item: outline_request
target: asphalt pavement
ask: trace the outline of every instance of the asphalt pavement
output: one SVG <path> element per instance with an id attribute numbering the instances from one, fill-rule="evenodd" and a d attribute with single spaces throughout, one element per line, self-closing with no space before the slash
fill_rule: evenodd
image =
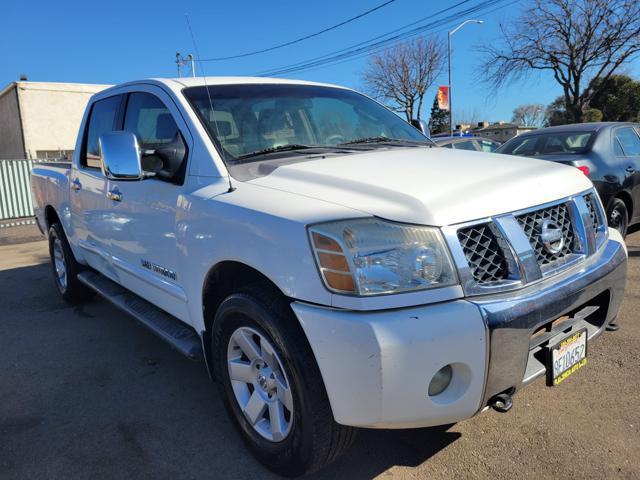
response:
<path id="1" fill-rule="evenodd" d="M 186 360 L 132 319 L 99 298 L 79 308 L 65 304 L 54 289 L 45 241 L 3 245 L 0 240 L 0 479 L 147 479 L 252 479 L 273 478 L 248 452 L 223 410 L 222 402 L 203 365 Z M 619 320 L 620 331 L 603 335 L 589 346 L 589 364 L 559 387 L 547 388 L 541 379 L 515 396 L 513 409 L 505 414 L 489 411 L 454 426 L 404 431 L 361 431 L 352 449 L 336 463 L 311 478 L 328 479 L 404 478 L 445 479 L 457 478 L 536 479 L 582 478 L 587 479 L 640 478 L 640 237 L 640 232 L 628 237 L 630 256 L 629 281 Z"/>

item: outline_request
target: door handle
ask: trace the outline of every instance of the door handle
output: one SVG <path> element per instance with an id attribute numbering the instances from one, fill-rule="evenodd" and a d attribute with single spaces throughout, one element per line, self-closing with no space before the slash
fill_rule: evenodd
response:
<path id="1" fill-rule="evenodd" d="M 122 194 L 118 189 L 114 189 L 107 192 L 107 198 L 108 198 L 113 201 L 117 202 L 121 202 L 122 200 Z"/>
<path id="2" fill-rule="evenodd" d="M 635 173 L 636 169 L 632 166 L 627 166 L 626 168 L 626 172 L 631 173 Z"/>
<path id="3" fill-rule="evenodd" d="M 76 178 L 72 181 L 71 186 L 71 188 L 76 191 L 80 190 L 82 186 L 80 180 L 77 178 Z"/>

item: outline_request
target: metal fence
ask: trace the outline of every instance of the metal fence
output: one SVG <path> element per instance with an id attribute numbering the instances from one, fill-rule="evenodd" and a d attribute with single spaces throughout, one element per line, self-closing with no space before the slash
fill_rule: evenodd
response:
<path id="1" fill-rule="evenodd" d="M 34 215 L 30 184 L 30 172 L 35 160 L 0 160 L 0 221 L 30 217 Z"/>

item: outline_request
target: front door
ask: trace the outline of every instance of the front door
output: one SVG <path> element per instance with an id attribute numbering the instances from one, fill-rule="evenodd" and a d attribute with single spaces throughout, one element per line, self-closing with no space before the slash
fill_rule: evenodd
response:
<path id="1" fill-rule="evenodd" d="M 618 168 L 624 169 L 624 176 L 623 187 L 627 190 L 631 192 L 634 205 L 640 205 L 640 137 L 637 130 L 631 125 L 616 128 L 614 132 L 614 142 L 618 142 L 614 146 Z M 640 214 L 640 208 L 634 208 L 634 212 L 629 212 L 633 217 L 631 222 L 635 221 Z"/>
<path id="2" fill-rule="evenodd" d="M 147 178 L 138 181 L 108 180 L 108 190 L 116 200 L 110 200 L 110 209 L 115 220 L 108 225 L 109 247 L 114 267 L 118 270 L 120 283 L 182 320 L 188 320 L 186 295 L 184 289 L 185 261 L 176 239 L 176 216 L 179 203 L 185 190 L 186 166 L 181 173 L 169 178 L 165 175 Z M 128 94 L 124 116 L 124 130 L 136 134 L 143 156 L 142 161 L 143 171 L 157 172 L 163 169 L 163 160 L 148 153 L 180 136 L 189 147 L 191 137 L 172 99 L 157 87 L 149 86 Z"/>

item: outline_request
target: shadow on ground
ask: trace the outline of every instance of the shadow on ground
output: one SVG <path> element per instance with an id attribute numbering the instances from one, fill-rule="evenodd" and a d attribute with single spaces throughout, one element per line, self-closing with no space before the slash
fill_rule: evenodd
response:
<path id="1" fill-rule="evenodd" d="M 271 476 L 250 455 L 227 418 L 216 388 L 209 380 L 203 365 L 186 360 L 130 318 L 99 299 L 80 307 L 65 305 L 55 290 L 48 264 L 0 270 L 0 289 L 3 308 L 0 317 L 0 452 L 2 478 L 215 478 L 267 478 Z M 339 478 L 362 479 L 375 477 L 395 465 L 418 466 L 459 438 L 460 434 L 441 428 L 395 431 L 362 430 L 349 454 L 313 478 Z"/>

